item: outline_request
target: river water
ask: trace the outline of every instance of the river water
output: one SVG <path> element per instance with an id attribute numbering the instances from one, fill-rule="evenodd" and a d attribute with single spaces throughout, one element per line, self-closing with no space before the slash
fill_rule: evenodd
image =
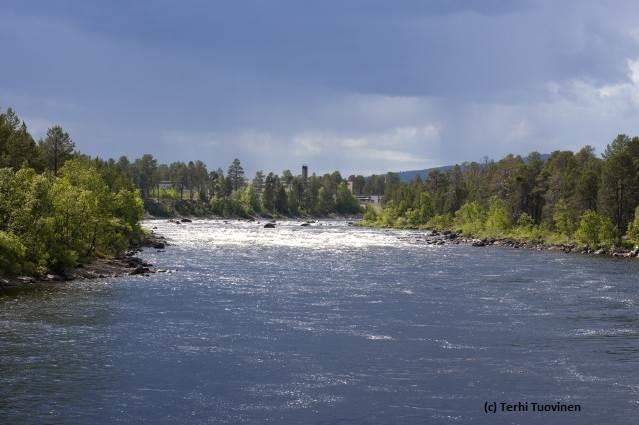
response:
<path id="1" fill-rule="evenodd" d="M 146 222 L 173 243 L 166 251 L 145 250 L 143 257 L 158 266 L 175 272 L 60 284 L 52 287 L 0 294 L 0 424 L 115 424 L 126 423 L 173 424 L 495 424 L 632 424 L 639 412 L 639 261 L 491 247 L 426 246 L 421 232 L 361 229 L 339 222 L 325 222 L 302 228 L 299 222 L 282 222 L 274 229 L 264 229 L 261 224 L 236 221 L 198 221 L 180 226 L 163 221 Z M 577 413 L 484 412 L 485 402 L 572 403 L 582 407 Z"/>

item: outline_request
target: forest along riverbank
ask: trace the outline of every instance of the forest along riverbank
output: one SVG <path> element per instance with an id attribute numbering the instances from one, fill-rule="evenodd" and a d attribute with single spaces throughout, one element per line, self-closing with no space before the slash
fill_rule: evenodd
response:
<path id="1" fill-rule="evenodd" d="M 58 282 L 116 277 L 128 275 L 139 275 L 148 276 L 152 273 L 171 272 L 168 270 L 155 268 L 154 265 L 137 256 L 144 248 L 153 249 L 161 253 L 168 245 L 166 238 L 151 231 L 141 242 L 120 255 L 102 258 L 96 258 L 88 264 L 82 264 L 72 271 L 57 274 L 51 273 L 29 276 L 19 276 L 11 278 L 0 278 L 0 290 L 4 288 L 18 288 L 33 285 L 47 284 Z"/>
<path id="2" fill-rule="evenodd" d="M 608 249 L 604 248 L 594 249 L 586 245 L 581 245 L 570 243 L 561 243 L 557 244 L 547 243 L 542 240 L 521 240 L 505 237 L 496 237 L 478 238 L 465 236 L 463 233 L 450 230 L 432 230 L 424 236 L 423 241 L 429 245 L 442 245 L 446 244 L 453 245 L 470 245 L 474 247 L 499 246 L 518 249 L 520 248 L 540 251 L 544 250 L 551 251 L 561 251 L 565 253 L 572 253 L 597 255 L 624 258 L 635 258 L 639 256 L 639 246 L 632 249 L 627 249 L 618 247 Z"/>

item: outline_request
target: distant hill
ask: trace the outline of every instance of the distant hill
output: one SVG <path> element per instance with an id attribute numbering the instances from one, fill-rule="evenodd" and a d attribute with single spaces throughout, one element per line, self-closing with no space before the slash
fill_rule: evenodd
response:
<path id="1" fill-rule="evenodd" d="M 443 166 L 426 169 L 416 170 L 402 171 L 395 173 L 399 175 L 401 182 L 409 182 L 416 178 L 415 177 L 419 175 L 422 180 L 426 180 L 430 172 L 437 170 L 441 172 L 445 172 L 453 168 L 455 165 L 447 165 Z M 540 154 L 542 161 L 545 161 L 549 158 L 550 154 Z"/>
<path id="2" fill-rule="evenodd" d="M 422 180 L 426 180 L 430 172 L 437 170 L 441 172 L 445 172 L 453 168 L 455 165 L 448 165 L 420 170 L 416 170 L 402 171 L 397 173 L 399 176 L 401 182 L 409 182 L 415 179 L 416 176 L 419 176 Z"/>

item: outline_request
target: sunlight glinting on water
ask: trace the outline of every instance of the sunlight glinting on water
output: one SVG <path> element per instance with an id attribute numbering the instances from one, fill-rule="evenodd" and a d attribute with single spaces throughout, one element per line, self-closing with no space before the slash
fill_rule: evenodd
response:
<path id="1" fill-rule="evenodd" d="M 384 231 L 354 227 L 343 221 L 322 221 L 306 226 L 302 226 L 303 221 L 278 221 L 275 228 L 264 228 L 265 220 L 261 222 L 213 220 L 197 220 L 192 223 L 177 224 L 164 220 L 145 221 L 146 228 L 156 228 L 155 231 L 177 244 L 191 248 L 200 248 L 226 246 L 266 246 L 293 247 L 320 250 L 349 248 L 364 249 L 371 247 L 394 247 L 407 246 L 415 242 L 415 235 L 423 235 L 425 232 L 395 231 Z"/>

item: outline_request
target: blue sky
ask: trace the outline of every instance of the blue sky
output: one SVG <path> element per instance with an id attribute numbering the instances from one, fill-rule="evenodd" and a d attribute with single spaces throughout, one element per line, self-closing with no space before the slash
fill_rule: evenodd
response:
<path id="1" fill-rule="evenodd" d="M 346 174 L 408 170 L 516 153 L 595 146 L 599 152 L 617 133 L 639 134 L 639 3 L 630 1 L 502 1 L 262 0 L 204 1 L 0 0 L 0 38 L 4 57 L 0 70 L 0 107 L 14 106 L 38 138 L 54 123 L 67 128 L 81 151 L 103 157 L 152 153 L 162 161 L 202 159 L 212 168 L 225 167 L 234 157 L 240 158 L 248 171 L 296 169 L 305 162 L 317 173 L 337 169 Z"/>

